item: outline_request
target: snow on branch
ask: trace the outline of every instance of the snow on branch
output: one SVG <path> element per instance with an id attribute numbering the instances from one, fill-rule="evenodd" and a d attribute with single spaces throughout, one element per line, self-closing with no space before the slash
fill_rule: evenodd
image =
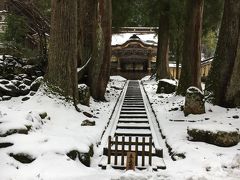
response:
<path id="1" fill-rule="evenodd" d="M 82 67 L 78 68 L 77 69 L 78 74 L 80 72 L 88 65 L 92 58 L 92 56 L 90 56 L 88 60 Z"/>

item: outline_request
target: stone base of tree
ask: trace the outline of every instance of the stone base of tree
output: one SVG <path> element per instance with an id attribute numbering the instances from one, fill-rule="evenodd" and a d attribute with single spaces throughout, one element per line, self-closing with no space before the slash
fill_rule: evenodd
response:
<path id="1" fill-rule="evenodd" d="M 175 81 L 167 79 L 162 79 L 160 80 L 159 80 L 158 84 L 157 93 L 161 93 L 170 94 L 176 91 L 176 86 L 177 88 Z"/>
<path id="2" fill-rule="evenodd" d="M 184 111 L 184 115 L 186 116 L 190 114 L 201 114 L 205 113 L 205 106 L 204 99 L 204 95 L 202 91 L 195 87 L 191 87 L 187 89 L 185 100 Z"/>
<path id="3" fill-rule="evenodd" d="M 236 130 L 222 130 L 212 129 L 210 126 L 208 130 L 208 126 L 207 124 L 201 127 L 188 127 L 187 132 L 189 136 L 189 140 L 194 141 L 199 141 L 204 142 L 222 147 L 228 147 L 233 146 L 238 144 L 240 139 L 239 138 L 239 132 Z M 219 128 L 219 125 L 215 124 L 217 125 L 214 126 Z"/>
<path id="4" fill-rule="evenodd" d="M 89 106 L 90 100 L 90 89 L 87 85 L 83 84 L 79 84 L 78 87 L 79 94 L 79 98 L 80 104 L 84 105 Z"/>

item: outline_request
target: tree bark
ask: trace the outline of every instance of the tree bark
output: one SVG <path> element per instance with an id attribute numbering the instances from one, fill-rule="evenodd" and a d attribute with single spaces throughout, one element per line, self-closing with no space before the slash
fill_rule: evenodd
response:
<path id="1" fill-rule="evenodd" d="M 83 12 L 84 10 L 82 4 L 83 4 L 83 0 L 77 0 L 77 66 L 80 67 L 84 64 L 83 55 Z M 82 77 L 77 77 L 80 78 Z"/>
<path id="2" fill-rule="evenodd" d="M 238 44 L 240 40 L 239 38 L 240 32 L 240 0 L 225 0 L 223 16 L 219 36 L 219 38 L 215 54 L 215 57 L 212 63 L 212 66 L 209 73 L 206 84 L 206 91 L 212 94 L 213 102 L 214 103 L 221 106 L 231 106 L 238 103 L 235 102 L 234 97 L 239 103 L 239 86 L 237 87 L 239 84 L 239 71 L 237 72 L 238 68 L 239 60 L 238 61 L 239 55 L 238 53 L 239 49 Z"/>
<path id="3" fill-rule="evenodd" d="M 229 84 L 227 88 L 226 99 L 228 105 L 232 107 L 240 106 L 240 72 L 240 34 L 239 32 L 238 44 L 237 53 L 236 57 L 232 74 Z"/>
<path id="4" fill-rule="evenodd" d="M 176 44 L 177 44 L 176 49 L 176 74 L 175 78 L 178 79 L 179 79 L 179 69 L 181 58 L 181 54 L 180 50 L 181 46 L 180 48 L 180 42 L 178 41 L 180 41 L 178 38 Z"/>
<path id="5" fill-rule="evenodd" d="M 91 69 L 89 69 L 89 81 L 91 93 L 94 99 L 99 100 L 105 100 L 104 94 L 105 94 L 106 87 L 109 79 L 111 50 L 111 0 L 97 0 L 97 8 L 96 29 L 93 40 L 93 52 L 91 64 Z"/>
<path id="6" fill-rule="evenodd" d="M 158 33 L 158 46 L 157 53 L 156 72 L 156 77 L 157 79 L 170 78 L 169 65 L 169 38 L 170 40 L 169 31 L 169 2 L 164 2 L 163 5 L 163 11 L 160 16 L 159 26 Z"/>
<path id="7" fill-rule="evenodd" d="M 185 95 L 186 91 L 190 86 L 194 86 L 200 89 L 201 89 L 201 77 L 200 73 L 201 59 L 201 43 L 202 27 L 202 23 L 203 7 L 204 1 L 202 0 L 187 0 L 187 11 L 186 16 L 187 14 L 184 30 L 184 34 L 183 55 L 181 73 L 181 74 L 177 91 L 178 94 Z"/>
<path id="8" fill-rule="evenodd" d="M 97 10 L 97 1 L 95 0 L 87 0 L 89 1 L 83 0 L 78 0 L 78 7 L 80 10 L 78 13 L 79 18 L 78 23 L 79 21 L 80 28 L 78 34 L 78 36 L 82 36 L 82 40 L 80 42 L 78 38 L 78 54 L 79 52 L 78 61 L 78 67 L 80 67 L 86 64 L 87 60 L 92 57 L 94 44 L 94 40 L 96 31 L 96 27 L 97 15 L 96 16 Z M 84 83 L 88 85 L 89 86 L 91 86 L 89 79 L 89 71 L 90 73 L 92 68 L 90 64 L 88 64 L 88 66 L 80 72 L 78 74 L 78 80 L 80 83 Z M 93 61 L 93 58 L 90 60 Z"/>
<path id="9" fill-rule="evenodd" d="M 93 51 L 94 41 L 96 30 L 97 12 L 97 0 L 91 0 L 85 1 L 87 0 L 81 0 L 81 4 L 82 11 L 83 13 L 81 14 L 82 18 L 83 28 L 83 63 L 81 64 L 85 64 L 87 60 L 92 55 Z"/>
<path id="10" fill-rule="evenodd" d="M 47 83 L 52 91 L 59 93 L 64 96 L 68 99 L 73 99 L 75 103 L 78 101 L 77 78 L 77 1 L 66 1 L 60 0 L 62 1 L 52 1 L 51 35 L 50 41 L 49 54 L 49 59 L 47 73 L 45 77 Z"/>

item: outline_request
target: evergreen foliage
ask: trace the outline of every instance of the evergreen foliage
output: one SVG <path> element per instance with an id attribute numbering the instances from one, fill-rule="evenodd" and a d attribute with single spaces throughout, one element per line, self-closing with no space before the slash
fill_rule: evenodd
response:
<path id="1" fill-rule="evenodd" d="M 2 34 L 2 40 L 4 44 L 5 54 L 8 54 L 17 57 L 26 57 L 31 56 L 36 53 L 32 50 L 26 47 L 26 39 L 28 30 L 27 23 L 24 17 L 13 14 L 9 14 L 6 18 L 7 27 L 5 33 Z"/>
<path id="2" fill-rule="evenodd" d="M 39 9 L 43 15 L 49 19 L 50 19 L 51 15 L 51 0 L 35 0 L 33 1 L 34 3 Z"/>
<path id="3" fill-rule="evenodd" d="M 17 45 L 23 46 L 24 45 L 25 37 L 26 39 L 27 29 L 26 21 L 23 17 L 12 14 L 9 14 L 6 19 L 7 23 L 7 27 L 6 30 L 4 37 L 5 40 L 9 42 L 13 42 Z"/>

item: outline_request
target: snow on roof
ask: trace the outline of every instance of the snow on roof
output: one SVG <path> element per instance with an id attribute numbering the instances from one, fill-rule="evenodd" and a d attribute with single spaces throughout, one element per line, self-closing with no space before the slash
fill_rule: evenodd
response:
<path id="1" fill-rule="evenodd" d="M 153 45 L 156 45 L 158 41 L 158 38 L 156 34 L 154 33 L 147 34 L 139 33 L 121 33 L 117 34 L 113 34 L 112 37 L 112 43 L 110 44 L 115 45 L 120 45 L 124 43 L 128 40 L 129 40 L 129 38 L 135 34 L 140 38 L 140 40 L 144 42 L 145 43 Z"/>

